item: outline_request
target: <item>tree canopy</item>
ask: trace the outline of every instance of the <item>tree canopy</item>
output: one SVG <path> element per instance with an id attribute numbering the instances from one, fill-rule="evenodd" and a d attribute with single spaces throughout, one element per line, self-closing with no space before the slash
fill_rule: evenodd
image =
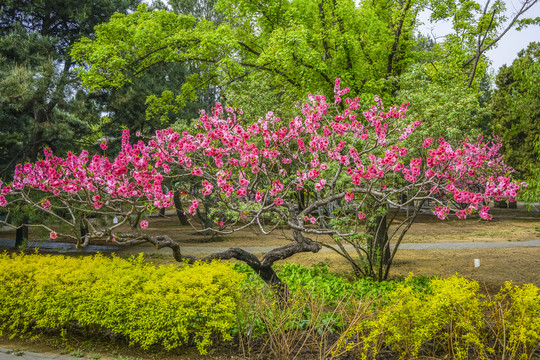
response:
<path id="1" fill-rule="evenodd" d="M 108 19 L 115 12 L 124 12 L 138 2 L 127 0 L 104 1 L 100 0 L 88 1 L 16 1 L 8 0 L 3 2 L 0 14 L 0 72 L 2 79 L 0 83 L 0 125 L 2 129 L 0 136 L 0 171 L 4 174 L 13 169 L 16 163 L 21 161 L 36 160 L 46 146 L 61 152 L 76 149 L 82 139 L 92 131 L 91 124 L 100 118 L 96 108 L 85 92 L 79 87 L 77 79 L 73 71 L 73 61 L 68 53 L 69 47 L 82 37 L 92 34 L 94 26 Z"/>
<path id="2" fill-rule="evenodd" d="M 538 157 L 535 149 L 539 140 L 540 130 L 540 43 L 532 41 L 526 49 L 522 50 L 510 66 L 503 66 L 499 71 L 496 78 L 496 84 L 497 88 L 494 93 L 492 101 L 492 122 L 493 132 L 500 135 L 505 141 L 504 153 L 509 164 L 514 166 L 519 177 L 524 179 L 531 176 L 533 170 L 539 167 Z"/>

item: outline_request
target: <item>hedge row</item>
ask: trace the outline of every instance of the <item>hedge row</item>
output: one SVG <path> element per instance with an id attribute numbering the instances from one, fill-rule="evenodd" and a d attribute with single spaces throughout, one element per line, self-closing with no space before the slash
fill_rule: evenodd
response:
<path id="1" fill-rule="evenodd" d="M 364 280 L 351 283 L 329 272 L 327 267 L 307 268 L 289 264 L 280 269 L 279 275 L 290 284 L 291 298 L 285 307 L 276 302 L 253 272 L 237 264 L 237 272 L 228 264 L 218 262 L 177 267 L 157 267 L 145 262 L 142 256 L 126 260 L 115 257 L 96 256 L 81 258 L 4 253 L 0 255 L 0 332 L 7 329 L 11 335 L 35 334 L 41 330 L 55 330 L 61 334 L 71 329 L 89 327 L 105 334 L 119 334 L 145 349 L 156 343 L 170 349 L 192 340 L 201 353 L 205 353 L 217 334 L 227 341 L 234 332 L 242 342 L 265 336 L 268 349 L 261 349 L 275 358 L 289 359 L 297 355 L 307 343 L 318 344 L 319 351 L 327 357 L 337 358 L 346 353 L 356 353 L 361 358 L 376 358 L 380 350 L 390 351 L 398 358 L 415 358 L 419 356 L 449 356 L 454 359 L 482 358 L 531 359 L 540 342 L 540 289 L 532 284 L 517 287 L 508 282 L 494 298 L 487 298 L 480 293 L 478 283 L 455 276 L 445 279 L 409 278 L 400 283 L 373 284 Z M 329 335 L 339 333 L 339 338 Z"/>
<path id="2" fill-rule="evenodd" d="M 0 255 L 0 332 L 7 329 L 14 336 L 41 329 L 56 329 L 62 332 L 74 326 L 81 327 L 92 326 L 105 331 L 126 336 L 132 344 L 139 344 L 143 349 L 160 342 L 167 350 L 193 340 L 202 354 L 212 343 L 212 335 L 219 334 L 224 339 L 231 339 L 230 333 L 236 322 L 236 304 L 240 286 L 245 276 L 233 270 L 230 265 L 223 263 L 200 264 L 182 267 L 164 266 L 157 267 L 145 262 L 141 256 L 127 260 L 116 257 L 97 256 L 80 258 L 71 257 L 15 254 L 11 255 L 5 253 Z"/>

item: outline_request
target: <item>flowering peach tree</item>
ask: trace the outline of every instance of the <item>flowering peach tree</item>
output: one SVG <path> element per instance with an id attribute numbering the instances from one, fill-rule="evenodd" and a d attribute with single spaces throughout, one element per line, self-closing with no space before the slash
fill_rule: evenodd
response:
<path id="1" fill-rule="evenodd" d="M 265 235 L 284 225 L 291 233 L 291 243 L 276 248 L 259 257 L 242 249 L 234 248 L 202 258 L 202 260 L 234 258 L 246 262 L 269 284 L 282 286 L 272 267 L 275 261 L 303 252 L 317 253 L 322 247 L 328 247 L 348 260 L 357 274 L 382 280 L 386 278 L 399 245 L 423 205 L 429 200 L 435 204 L 433 212 L 441 220 L 453 214 L 462 219 L 475 213 L 485 220 L 491 219 L 488 203 L 493 199 L 514 198 L 525 184 L 513 182 L 498 152 L 497 143 L 478 141 L 453 145 L 442 139 L 425 139 L 421 144 L 409 144 L 407 139 L 422 123 L 405 118 L 407 105 L 385 109 L 377 97 L 376 105 L 362 111 L 359 98 L 343 99 L 349 89 L 341 89 L 338 78 L 335 84 L 335 97 L 330 102 L 322 95 L 309 96 L 309 102 L 302 104 L 298 117 L 285 121 L 270 112 L 254 123 L 244 123 L 242 111 L 216 104 L 210 113 L 201 112 L 200 120 L 191 130 L 179 133 L 169 129 L 158 131 L 154 137 L 131 143 L 129 131 L 122 133 L 122 150 L 114 159 L 85 152 L 60 159 L 46 149 L 44 160 L 17 166 L 13 183 L 3 188 L 0 205 L 23 201 L 57 219 L 69 232 L 54 230 L 52 224 L 41 225 L 50 230 L 52 239 L 58 236 L 71 238 L 83 247 L 96 238 L 104 238 L 123 244 L 150 242 L 158 248 L 170 247 L 177 261 L 196 261 L 197 257 L 185 254 L 178 243 L 163 235 L 153 236 L 144 230 L 149 224 L 145 216 L 154 209 L 171 206 L 173 193 L 163 191 L 162 182 L 169 177 L 177 180 L 197 178 L 201 195 L 213 200 L 215 232 L 226 233 L 250 227 Z M 89 219 L 89 214 L 121 218 L 117 224 L 111 221 L 100 224 Z M 194 197 L 187 208 L 188 214 L 194 214 L 201 205 Z M 83 236 L 79 235 L 80 221 L 89 228 Z M 131 224 L 131 232 L 119 231 L 126 224 Z M 41 193 L 39 200 L 29 194 Z"/>

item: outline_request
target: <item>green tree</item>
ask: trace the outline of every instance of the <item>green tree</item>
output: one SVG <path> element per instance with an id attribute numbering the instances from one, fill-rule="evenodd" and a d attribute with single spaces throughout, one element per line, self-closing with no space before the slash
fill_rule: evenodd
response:
<path id="1" fill-rule="evenodd" d="M 50 147 L 59 153 L 74 149 L 92 129 L 89 123 L 100 117 L 95 104 L 78 85 L 78 81 L 73 71 L 73 61 L 68 53 L 68 48 L 82 36 L 87 36 L 91 34 L 95 25 L 106 20 L 116 11 L 125 11 L 136 4 L 136 0 L 96 0 L 83 2 L 70 0 L 56 1 L 51 0 L 31 1 L 8 0 L 2 2 L 0 17 L 0 122 L 2 129 L 0 136 L 0 167 L 3 174 L 19 162 L 37 159 L 44 147 Z"/>
<path id="2" fill-rule="evenodd" d="M 75 46 L 72 53 L 79 60 L 92 66 L 81 73 L 84 84 L 94 91 L 103 87 L 117 87 L 133 80 L 134 76 L 161 62 L 179 62 L 198 66 L 203 71 L 183 85 L 181 97 L 188 98 L 195 88 L 217 85 L 225 87 L 236 81 L 260 80 L 263 73 L 265 85 L 271 89 L 279 87 L 283 95 L 295 98 L 307 95 L 308 88 L 328 95 L 333 94 L 334 79 L 339 76 L 350 84 L 354 94 L 369 97 L 376 93 L 391 93 L 394 86 L 388 77 L 399 75 L 412 59 L 408 51 L 416 24 L 416 15 L 421 3 L 367 3 L 358 8 L 352 1 L 314 3 L 310 1 L 266 2 L 260 6 L 258 2 L 245 1 L 220 2 L 217 7 L 224 15 L 224 21 L 219 25 L 207 20 L 196 21 L 196 17 L 164 11 L 150 12 L 144 5 L 128 16 L 115 15 L 110 22 L 97 27 L 95 40 L 84 39 Z"/>
<path id="3" fill-rule="evenodd" d="M 198 88 L 217 87 L 231 105 L 244 107 L 247 113 L 261 113 L 271 109 L 285 117 L 294 112 L 283 105 L 307 96 L 309 91 L 333 96 L 334 79 L 339 77 L 350 86 L 353 94 L 369 102 L 376 93 L 388 103 L 397 99 L 413 100 L 412 113 L 425 120 L 428 131 L 457 136 L 478 125 L 484 115 L 479 104 L 479 80 L 485 75 L 488 63 L 485 54 L 538 0 L 525 0 L 513 18 L 505 22 L 503 2 L 499 0 L 484 6 L 474 1 L 430 1 L 422 0 L 392 1 L 308 1 L 302 0 L 261 2 L 250 0 L 218 1 L 216 9 L 223 16 L 217 22 L 211 17 L 199 17 L 165 11 L 149 11 L 145 5 L 128 15 L 114 15 L 108 23 L 97 26 L 94 39 L 84 38 L 73 49 L 73 56 L 89 66 L 81 70 L 82 82 L 92 90 L 122 86 L 135 80 L 138 75 L 161 63 L 180 63 L 200 70 L 187 78 L 178 95 L 155 100 L 165 111 L 195 99 Z M 417 13 L 427 5 L 434 9 L 430 21 L 434 23 L 444 19 L 452 19 L 453 31 L 441 42 L 422 47 L 423 38 L 414 36 L 419 22 Z"/>
<path id="4" fill-rule="evenodd" d="M 493 133 L 502 137 L 505 143 L 504 152 L 507 162 L 516 169 L 516 176 L 523 179 L 532 177 L 533 169 L 537 169 L 540 165 L 538 161 L 538 155 L 536 151 L 540 129 L 540 43 L 532 41 L 526 49 L 521 51 L 510 66 L 504 66 L 500 68 L 496 78 L 496 88 L 492 100 L 492 120 Z"/>
<path id="5" fill-rule="evenodd" d="M 505 15 L 506 7 L 504 1 L 488 1 L 483 6 L 477 1 L 431 1 L 430 7 L 433 11 L 430 18 L 432 24 L 445 20 L 451 23 L 452 31 L 444 37 L 442 41 L 424 41 L 423 51 L 418 52 L 418 60 L 401 79 L 401 87 L 398 100 L 411 102 L 410 114 L 419 118 L 424 122 L 423 129 L 416 135 L 427 136 L 442 136 L 453 141 L 467 135 L 475 135 L 479 133 L 488 134 L 489 111 L 485 97 L 489 95 L 488 67 L 489 60 L 484 53 L 496 46 L 499 40 L 514 26 L 533 22 L 528 19 L 522 19 L 526 12 L 537 3 L 533 0 L 522 2 L 512 17 L 507 19 Z"/>

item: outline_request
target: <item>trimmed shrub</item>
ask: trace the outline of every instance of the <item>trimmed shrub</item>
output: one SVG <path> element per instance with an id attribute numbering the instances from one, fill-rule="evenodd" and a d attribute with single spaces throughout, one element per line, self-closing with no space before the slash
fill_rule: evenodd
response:
<path id="1" fill-rule="evenodd" d="M 168 350 L 192 340 L 203 354 L 212 343 L 212 336 L 217 334 L 226 340 L 231 339 L 230 331 L 236 325 L 236 304 L 239 287 L 245 276 L 233 270 L 229 264 L 217 262 L 178 267 L 166 266 L 156 267 L 144 261 L 142 255 L 126 260 L 116 257 L 111 258 L 99 255 L 81 258 L 70 257 L 14 254 L 5 254 L 0 255 L 0 324 L 0 331 L 7 329 L 13 337 L 45 329 L 55 329 L 63 333 L 72 326 L 95 326 L 104 331 L 126 336 L 132 344 L 137 344 L 146 349 L 153 344 L 161 344 Z"/>

